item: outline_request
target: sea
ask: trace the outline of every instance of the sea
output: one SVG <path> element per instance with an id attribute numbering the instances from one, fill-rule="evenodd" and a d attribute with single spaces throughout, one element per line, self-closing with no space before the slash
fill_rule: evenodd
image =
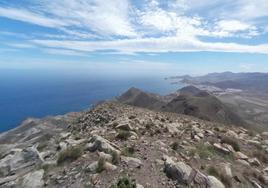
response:
<path id="1" fill-rule="evenodd" d="M 136 87 L 145 91 L 157 93 L 163 95 L 173 92 L 184 86 L 181 84 L 171 84 L 170 80 L 166 79 L 162 76 L 136 75 L 113 75 L 109 76 L 105 75 L 89 74 L 73 74 L 57 71 L 44 71 L 22 70 L 0 70 L 0 133 L 14 128 L 19 125 L 22 121 L 30 117 L 39 118 L 54 115 L 58 115 L 88 109 L 99 101 L 112 99 L 121 94 L 131 87 Z"/>

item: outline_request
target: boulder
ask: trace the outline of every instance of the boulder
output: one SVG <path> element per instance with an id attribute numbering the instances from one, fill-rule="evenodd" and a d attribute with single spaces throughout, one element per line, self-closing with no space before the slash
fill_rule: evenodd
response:
<path id="1" fill-rule="evenodd" d="M 136 158 L 130 157 L 128 157 L 122 156 L 121 159 L 122 162 L 126 163 L 129 167 L 136 168 L 140 168 L 143 164 L 141 160 Z"/>
<path id="2" fill-rule="evenodd" d="M 211 188 L 225 188 L 225 187 L 222 182 L 217 179 L 216 177 L 212 176 L 208 176 L 208 178 L 207 176 L 208 180 L 207 184 L 208 182 L 208 187 Z"/>
<path id="3" fill-rule="evenodd" d="M 244 166 L 249 167 L 250 167 L 250 165 L 247 161 L 239 159 L 237 160 L 236 161 L 240 164 Z"/>
<path id="4" fill-rule="evenodd" d="M 92 152 L 96 151 L 96 150 L 105 152 L 106 153 L 111 153 L 115 152 L 119 153 L 121 152 L 117 149 L 115 148 L 119 148 L 107 140 L 101 137 L 102 136 L 94 135 L 91 139 L 89 144 L 87 145 L 87 149 Z"/>
<path id="5" fill-rule="evenodd" d="M 23 178 L 22 185 L 21 187 L 26 188 L 40 188 L 44 186 L 43 176 L 44 174 L 44 170 L 42 169 L 40 170 L 26 174 Z"/>
<path id="6" fill-rule="evenodd" d="M 229 154 L 231 152 L 229 150 L 224 147 L 220 144 L 218 143 L 214 143 L 213 145 L 215 149 L 225 154 Z"/>
<path id="7" fill-rule="evenodd" d="M 183 162 L 179 162 L 175 163 L 172 159 L 168 157 L 165 162 L 164 165 L 164 171 L 167 175 L 170 178 L 177 181 L 179 183 L 184 184 L 188 184 L 188 183 L 192 169 L 192 168 Z"/>

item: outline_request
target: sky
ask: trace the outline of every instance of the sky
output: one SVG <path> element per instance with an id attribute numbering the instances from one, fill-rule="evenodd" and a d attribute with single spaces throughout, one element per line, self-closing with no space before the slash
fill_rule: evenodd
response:
<path id="1" fill-rule="evenodd" d="M 165 74 L 169 75 L 190 74 L 204 74 L 210 72 L 232 71 L 237 72 L 268 72 L 268 0 L 153 0 L 11 0 L 0 0 L 0 69 L 30 69 L 72 71 L 80 71 L 99 72 L 103 74 Z"/>

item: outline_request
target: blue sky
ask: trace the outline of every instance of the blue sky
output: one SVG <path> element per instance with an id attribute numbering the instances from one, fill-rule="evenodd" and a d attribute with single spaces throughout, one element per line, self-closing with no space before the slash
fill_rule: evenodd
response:
<path id="1" fill-rule="evenodd" d="M 268 72 L 268 0 L 179 0 L 57 0 L 1 0 L 0 5 L 0 69 L 39 69 L 44 70 L 51 69 L 69 71 L 87 71 L 104 73 L 127 74 L 149 73 L 156 74 L 203 74 L 208 72 L 235 71 L 257 71 Z"/>

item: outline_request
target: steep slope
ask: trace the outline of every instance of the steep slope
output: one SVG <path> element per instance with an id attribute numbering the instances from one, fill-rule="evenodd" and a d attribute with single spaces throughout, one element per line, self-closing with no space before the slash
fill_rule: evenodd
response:
<path id="1" fill-rule="evenodd" d="M 34 129 L 48 124 L 56 128 L 58 123 L 66 122 L 70 126 L 58 132 L 51 129 L 54 134 L 49 138 L 25 144 L 22 137 L 14 143 L 1 141 L 0 150 L 8 144 L 10 149 L 0 154 L 0 188 L 12 187 L 16 188 L 27 187 L 69 187 L 73 188 L 82 187 L 111 188 L 118 188 L 127 183 L 139 188 L 154 188 L 195 187 L 199 188 L 206 187 L 212 188 L 267 187 L 268 183 L 267 155 L 268 151 L 268 132 L 255 135 L 244 128 L 229 126 L 205 121 L 189 116 L 172 113 L 156 112 L 145 109 L 113 102 L 104 102 L 88 111 L 76 114 L 70 118 L 70 116 L 61 116 L 61 122 L 57 121 L 60 117 L 54 117 L 39 120 L 27 128 L 27 132 Z M 17 134 L 24 129 L 17 129 Z M 6 133 L 11 136 L 14 131 Z M 26 121 L 23 126 L 27 125 Z"/>
<path id="2" fill-rule="evenodd" d="M 122 103 L 150 109 L 158 111 L 173 112 L 182 114 L 191 115 L 201 119 L 223 123 L 228 124 L 242 125 L 245 124 L 230 108 L 225 105 L 219 100 L 214 96 L 193 86 L 188 86 L 179 90 L 175 93 L 164 96 L 158 96 L 153 94 L 149 94 L 140 90 L 132 88 L 118 98 L 118 101 Z"/>

